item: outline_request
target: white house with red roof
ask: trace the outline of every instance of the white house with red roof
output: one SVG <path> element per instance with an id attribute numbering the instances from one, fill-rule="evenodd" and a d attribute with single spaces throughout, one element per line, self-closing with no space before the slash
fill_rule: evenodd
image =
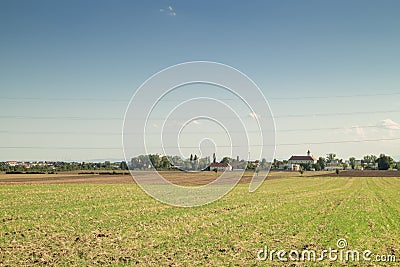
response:
<path id="1" fill-rule="evenodd" d="M 317 161 L 317 159 L 313 156 L 311 154 L 309 150 L 308 150 L 306 156 L 294 156 L 296 155 L 291 156 L 289 160 L 288 161 L 288 166 L 289 170 L 293 170 L 295 171 L 299 170 L 300 166 L 300 164 L 306 164 L 310 163 L 311 164 L 315 164 Z"/>

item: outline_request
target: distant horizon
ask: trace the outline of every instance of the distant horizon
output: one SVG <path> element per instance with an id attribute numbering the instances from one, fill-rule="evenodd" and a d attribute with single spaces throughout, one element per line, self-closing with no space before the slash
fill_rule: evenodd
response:
<path id="1" fill-rule="evenodd" d="M 43 161 L 52 162 L 89 162 L 93 163 L 98 162 L 103 162 L 107 161 L 114 162 L 118 162 L 125 161 L 125 159 L 121 158 L 99 158 L 97 159 L 90 159 L 82 160 L 78 159 L 74 160 L 75 159 L 69 160 L 63 160 L 41 159 L 28 159 L 30 160 L 24 159 L 25 160 L 15 159 L 1 160 L 0 162 L 14 161 L 21 162 L 45 162 Z M 383 153 L 379 153 L 379 154 L 370 154 L 364 155 L 360 157 L 355 156 L 351 156 L 347 158 L 341 157 L 338 154 L 337 157 L 339 159 L 347 160 L 351 157 L 355 157 L 357 161 L 358 160 L 362 160 L 364 156 L 370 155 L 374 155 L 378 157 L 380 156 L 380 154 L 385 154 L 386 156 L 390 156 L 396 162 L 400 162 L 400 156 L 395 156 Z M 306 153 L 302 154 L 295 154 L 291 155 L 286 158 L 274 158 L 279 161 L 287 160 L 292 156 L 299 156 L 306 155 Z M 312 152 L 311 155 L 317 158 L 321 157 L 326 158 L 327 154 L 332 153 L 334 152 L 330 152 L 324 155 L 314 155 Z M 225 157 L 223 156 L 218 160 L 219 157 L 217 157 L 217 161 L 220 161 Z M 263 159 L 250 159 L 250 161 L 261 160 Z M 245 160 L 247 159 L 241 158 L 239 159 L 241 160 Z M 137 155 L 133 157 L 130 157 L 133 158 L 141 155 Z M 177 156 L 175 155 L 166 155 L 169 156 Z M 157 153 L 161 156 L 163 154 Z M 232 158 L 236 160 L 236 157 Z M 140 154 L 143 155 L 145 154 Z M 187 159 L 189 158 L 184 158 Z"/>

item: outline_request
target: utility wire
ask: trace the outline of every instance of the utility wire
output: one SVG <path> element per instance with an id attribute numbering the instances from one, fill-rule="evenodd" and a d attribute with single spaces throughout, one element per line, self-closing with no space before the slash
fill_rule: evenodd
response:
<path id="1" fill-rule="evenodd" d="M 121 136 L 123 132 L 90 132 L 68 131 L 20 131 L 0 130 L 0 133 L 15 134 L 55 135 L 90 135 L 95 136 L 99 135 L 102 136 L 106 135 L 117 136 Z M 342 130 L 364 128 L 376 128 L 392 130 L 383 125 L 358 125 L 360 126 L 342 127 L 337 127 L 317 128 L 295 129 L 285 129 L 277 130 L 274 132 L 307 132 L 333 130 Z M 221 133 L 220 131 L 185 131 L 184 134 L 216 134 Z M 144 133 L 137 132 L 133 133 L 124 133 L 124 135 L 144 135 Z M 146 135 L 160 135 L 160 132 L 146 132 Z M 244 132 L 248 133 L 260 133 L 260 131 L 250 130 Z M 162 134 L 176 134 L 176 132 L 163 131 Z M 229 131 L 229 133 L 241 133 L 244 131 Z"/>
<path id="2" fill-rule="evenodd" d="M 324 113 L 297 114 L 290 114 L 273 116 L 267 118 L 273 118 L 277 119 L 284 118 L 310 117 L 318 117 L 341 116 L 358 115 L 371 114 L 375 114 L 396 113 L 400 112 L 400 110 L 382 110 L 378 111 L 364 111 L 346 112 Z M 124 119 L 121 117 L 92 117 L 70 116 L 25 116 L 5 115 L 1 115 L 0 119 L 18 119 L 41 120 L 92 120 L 96 121 L 109 120 L 118 120 L 122 121 Z M 217 117 L 218 119 L 231 120 L 237 120 L 238 118 L 228 117 Z M 154 120 L 165 120 L 165 118 L 156 117 L 155 119 L 150 117 L 149 121 Z M 245 119 L 252 119 L 250 116 L 240 117 L 240 118 Z M 173 120 L 180 120 L 178 119 L 186 120 L 186 118 L 173 118 Z M 128 119 L 131 120 L 143 120 L 141 119 L 135 119 Z M 262 117 L 259 119 L 263 119 Z"/>
<path id="3" fill-rule="evenodd" d="M 330 141 L 315 142 L 293 143 L 285 143 L 273 145 L 251 145 L 248 147 L 262 147 L 287 146 L 310 145 L 335 144 L 358 143 L 369 142 L 396 141 L 400 140 L 400 138 L 380 138 L 378 139 L 374 139 L 352 140 Z M 122 147 L 56 147 L 34 146 L 0 146 L 1 149 L 37 149 L 60 150 L 115 150 L 122 149 Z M 226 145 L 220 145 L 219 147 L 225 147 L 229 148 L 234 147 L 246 147 L 248 146 Z M 180 146 L 180 148 L 198 148 L 198 146 Z M 172 147 L 164 146 L 164 148 L 177 148 L 177 146 Z M 153 148 L 159 148 L 157 147 L 147 147 L 148 149 Z M 127 148 L 131 149 L 134 147 L 129 147 Z"/>
<path id="4" fill-rule="evenodd" d="M 2 115 L 1 117 L 0 115 L 0 119 L 20 119 L 39 120 L 101 120 L 99 121 L 106 120 L 121 120 L 124 118 L 118 117 L 91 117 L 71 116 L 26 116 L 22 115 L 22 116 Z"/>
<path id="5" fill-rule="evenodd" d="M 55 101 L 82 101 L 105 102 L 128 102 L 131 98 L 131 97 L 123 99 L 107 98 L 103 98 L 83 97 L 79 98 L 67 97 L 21 97 L 5 96 L 1 96 L 0 99 L 5 100 L 21 100 L 36 101 L 40 100 Z M 265 97 L 269 100 L 293 100 L 316 99 L 321 99 L 342 98 L 365 97 L 395 96 L 400 94 L 400 92 L 394 92 L 390 93 L 386 93 L 366 94 L 351 94 L 345 95 L 311 96 L 304 96 L 282 97 Z M 188 99 L 163 99 L 160 101 L 173 101 L 173 102 L 177 101 L 180 102 Z M 226 101 L 235 100 L 241 100 L 238 98 L 217 98 L 220 100 L 228 100 Z"/>

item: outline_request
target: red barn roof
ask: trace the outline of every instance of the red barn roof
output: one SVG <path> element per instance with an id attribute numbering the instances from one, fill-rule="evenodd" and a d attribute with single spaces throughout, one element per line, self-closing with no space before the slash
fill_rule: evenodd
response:
<path id="1" fill-rule="evenodd" d="M 291 158 L 289 160 L 295 161 L 293 160 L 304 161 L 308 160 L 311 161 L 316 161 L 317 159 L 312 156 L 291 156 Z"/>

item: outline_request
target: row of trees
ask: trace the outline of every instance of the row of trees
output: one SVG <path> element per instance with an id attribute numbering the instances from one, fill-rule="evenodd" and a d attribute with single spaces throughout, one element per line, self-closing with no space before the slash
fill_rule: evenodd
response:
<path id="1" fill-rule="evenodd" d="M 178 156 L 163 156 L 156 154 L 149 154 L 148 156 L 142 155 L 132 158 L 129 164 L 129 168 L 137 170 L 146 170 L 154 168 L 158 170 L 175 170 L 179 169 L 186 170 L 198 171 L 205 170 L 209 170 L 211 164 L 218 162 L 214 153 L 212 159 L 209 157 L 200 158 L 195 154 L 191 154 L 188 159 L 183 159 Z M 265 158 L 260 161 L 249 162 L 245 160 L 240 160 L 238 156 L 236 159 L 228 157 L 224 157 L 218 163 L 230 163 L 234 169 L 268 169 L 270 165 Z"/>
<path id="2" fill-rule="evenodd" d="M 329 166 L 340 167 L 344 169 L 356 169 L 356 168 L 385 170 L 392 169 L 400 169 L 400 162 L 397 163 L 389 156 L 382 154 L 378 157 L 373 155 L 367 155 L 363 157 L 363 159 L 357 161 L 355 157 L 350 157 L 348 161 L 344 161 L 343 159 L 338 159 L 334 153 L 330 153 L 323 157 L 319 157 L 315 164 L 309 163 L 300 164 L 304 170 L 311 170 L 313 169 L 317 171 L 322 170 Z M 147 156 L 143 155 L 133 158 L 130 163 L 130 167 L 133 169 L 140 169 L 145 170 L 153 167 L 159 170 L 183 169 L 188 170 L 207 170 L 211 163 L 210 157 L 200 158 L 195 154 L 190 155 L 189 159 L 183 159 L 178 156 L 161 156 L 157 154 L 151 154 Z M 265 170 L 271 167 L 272 169 L 279 168 L 279 164 L 283 164 L 287 167 L 288 161 L 285 160 L 282 162 L 275 160 L 270 164 L 265 158 L 260 161 L 256 161 L 252 162 L 238 159 L 239 157 L 235 158 L 225 157 L 219 162 L 224 163 L 229 163 L 236 169 L 244 169 Z M 212 158 L 213 163 L 217 162 L 215 153 Z"/>
<path id="3" fill-rule="evenodd" d="M 5 172 L 38 172 L 43 173 L 84 170 L 127 170 L 129 168 L 133 169 L 146 170 L 152 168 L 159 170 L 173 170 L 180 169 L 197 171 L 209 169 L 211 162 L 216 163 L 217 161 L 214 153 L 211 161 L 210 157 L 200 158 L 195 154 L 190 155 L 189 159 L 183 159 L 178 156 L 161 156 L 157 154 L 151 154 L 147 156 L 142 155 L 132 158 L 128 165 L 125 161 L 118 163 L 112 163 L 109 161 L 95 163 L 87 162 L 54 162 L 51 164 L 45 164 L 29 166 L 22 165 L 10 166 L 4 162 L 0 162 L 0 171 Z M 328 166 L 337 166 L 347 170 L 349 168 L 354 169 L 358 168 L 369 169 L 377 169 L 381 170 L 396 169 L 400 170 L 400 162 L 397 163 L 389 156 L 382 154 L 378 157 L 374 155 L 366 155 L 359 162 L 352 156 L 346 163 L 342 159 L 338 159 L 334 153 L 330 153 L 323 157 L 318 157 L 316 164 L 300 164 L 304 170 L 309 170 L 313 169 L 317 171 L 323 170 Z M 279 168 L 279 164 L 283 164 L 287 167 L 288 161 L 279 162 L 275 159 L 272 163 L 268 162 L 265 158 L 260 161 L 256 161 L 252 162 L 228 157 L 225 157 L 219 162 L 224 163 L 230 163 L 236 169 L 242 169 L 265 170 L 269 168 Z"/>
<path id="4" fill-rule="evenodd" d="M 174 170 L 178 169 L 193 170 L 201 170 L 208 167 L 210 162 L 210 157 L 202 158 L 198 158 L 196 154 L 195 156 L 191 155 L 189 159 L 185 160 L 178 156 L 161 156 L 157 154 L 150 154 L 148 155 L 140 155 L 131 159 L 129 166 L 129 168 L 137 170 L 146 170 L 154 168 L 158 170 Z"/>
<path id="5" fill-rule="evenodd" d="M 349 168 L 354 169 L 358 168 L 367 169 L 375 169 L 382 170 L 395 169 L 399 169 L 400 165 L 400 162 L 396 163 L 393 158 L 389 156 L 384 154 L 380 154 L 379 157 L 378 157 L 374 155 L 365 155 L 357 165 L 357 161 L 358 162 L 355 157 L 350 157 L 348 161 L 348 163 L 344 162 L 343 163 L 343 159 L 336 159 L 336 154 L 332 153 L 327 155 L 327 159 L 331 160 L 329 162 L 336 160 L 340 166 L 341 166 L 345 169 Z"/>
<path id="6" fill-rule="evenodd" d="M 319 157 L 317 163 L 312 165 L 312 168 L 315 168 L 316 170 L 323 169 L 328 165 L 334 163 L 334 165 L 341 167 L 344 169 L 355 169 L 359 168 L 366 169 L 376 169 L 381 170 L 396 169 L 400 169 L 400 162 L 396 163 L 391 157 L 381 153 L 379 157 L 372 155 L 368 155 L 364 156 L 361 160 L 357 161 L 355 157 L 350 157 L 348 161 L 344 163 L 343 159 L 337 159 L 335 153 L 327 154 L 326 158 Z"/>
<path id="7" fill-rule="evenodd" d="M 17 173 L 22 173 L 26 172 L 35 173 L 45 173 L 64 172 L 68 171 L 91 170 L 127 170 L 129 165 L 124 161 L 117 163 L 111 163 L 109 160 L 104 162 L 93 163 L 91 162 L 56 162 L 49 164 L 35 164 L 37 165 L 20 164 L 15 166 L 11 166 L 4 162 L 0 162 L 0 172 Z"/>
<path id="8" fill-rule="evenodd" d="M 361 160 L 356 160 L 356 157 L 350 157 L 347 162 L 342 159 L 337 158 L 335 153 L 330 153 L 323 157 L 319 157 L 315 164 L 310 163 L 306 163 L 300 164 L 303 170 L 311 170 L 313 169 L 317 171 L 323 170 L 327 167 L 339 167 L 345 169 L 377 169 L 381 170 L 396 169 L 400 170 L 400 162 L 396 162 L 389 156 L 382 154 L 378 157 L 374 155 L 368 155 L 364 156 Z M 281 163 L 287 170 L 288 164 L 287 160 L 282 161 L 282 162 L 275 159 L 272 165 L 272 169 L 281 169 Z"/>

